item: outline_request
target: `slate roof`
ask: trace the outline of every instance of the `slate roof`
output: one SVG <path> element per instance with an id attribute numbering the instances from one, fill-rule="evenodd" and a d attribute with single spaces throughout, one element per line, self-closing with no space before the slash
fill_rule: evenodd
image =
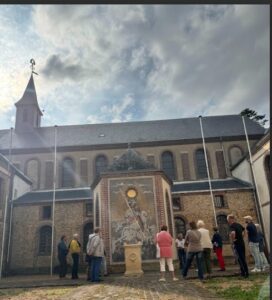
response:
<path id="1" fill-rule="evenodd" d="M 63 189 L 56 189 L 55 196 L 55 200 L 58 201 L 64 201 L 84 200 L 86 199 L 91 200 L 92 198 L 92 194 L 91 190 L 88 186 L 87 188 L 83 188 Z M 33 203 L 31 204 L 37 203 L 53 201 L 53 190 L 41 190 L 39 191 L 33 191 L 26 193 L 23 195 L 14 200 L 14 204 Z"/>
<path id="2" fill-rule="evenodd" d="M 253 188 L 251 184 L 236 178 L 227 178 L 229 179 L 215 180 L 211 180 L 211 184 L 213 192 L 214 191 L 223 190 L 244 189 L 251 189 Z M 172 193 L 179 193 L 192 192 L 209 191 L 209 184 L 208 180 L 204 180 L 206 181 L 202 181 L 180 182 L 174 182 L 173 186 L 172 187 Z"/>
<path id="3" fill-rule="evenodd" d="M 82 146 L 110 146 L 118 144 L 126 145 L 131 142 L 135 146 L 137 144 L 153 142 L 174 142 L 181 141 L 201 140 L 201 133 L 200 129 L 199 118 L 183 118 L 179 119 L 148 121 L 120 123 L 96 124 L 57 126 L 57 133 L 58 138 L 57 147 Z M 235 137 L 244 138 L 245 135 L 241 115 L 223 115 L 221 116 L 210 116 L 202 118 L 203 128 L 204 134 L 206 139 L 213 138 L 221 138 L 231 140 L 235 139 Z M 13 149 L 53 148 L 54 144 L 54 127 L 41 127 L 36 129 L 32 132 L 19 134 L 14 131 L 13 140 Z M 255 122 L 245 117 L 248 134 L 250 137 L 259 138 L 263 136 L 265 129 Z M 6 130 L 4 135 L 2 130 L 0 136 L 0 149 L 8 149 L 9 145 L 9 130 Z"/>

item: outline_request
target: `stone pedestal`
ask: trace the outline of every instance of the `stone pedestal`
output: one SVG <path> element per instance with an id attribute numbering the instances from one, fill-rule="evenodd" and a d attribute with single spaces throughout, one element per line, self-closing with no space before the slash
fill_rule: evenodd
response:
<path id="1" fill-rule="evenodd" d="M 139 276 L 143 274 L 142 268 L 141 249 L 142 244 L 141 243 L 135 244 L 128 244 L 124 243 L 125 260 L 125 264 L 126 270 L 124 275 L 127 276 L 133 275 L 134 276 Z"/>

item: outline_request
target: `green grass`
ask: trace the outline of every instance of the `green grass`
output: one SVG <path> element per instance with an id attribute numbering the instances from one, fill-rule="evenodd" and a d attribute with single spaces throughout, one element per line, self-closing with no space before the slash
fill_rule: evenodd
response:
<path id="1" fill-rule="evenodd" d="M 270 299 L 270 295 L 269 274 L 258 274 L 252 275 L 247 279 L 240 278 L 234 277 L 224 277 L 208 280 L 204 287 L 214 292 L 219 296 L 223 298 L 229 299 L 242 300 L 266 300 Z"/>

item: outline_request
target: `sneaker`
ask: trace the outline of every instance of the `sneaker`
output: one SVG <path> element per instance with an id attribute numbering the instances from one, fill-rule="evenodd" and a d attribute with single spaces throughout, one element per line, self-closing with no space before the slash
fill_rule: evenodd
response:
<path id="1" fill-rule="evenodd" d="M 250 271 L 253 273 L 261 272 L 261 269 L 255 268 Z"/>
<path id="2" fill-rule="evenodd" d="M 167 280 L 165 278 L 161 278 L 160 277 L 159 282 L 165 282 Z"/>
<path id="3" fill-rule="evenodd" d="M 174 281 L 178 281 L 178 278 L 174 277 L 173 280 Z"/>

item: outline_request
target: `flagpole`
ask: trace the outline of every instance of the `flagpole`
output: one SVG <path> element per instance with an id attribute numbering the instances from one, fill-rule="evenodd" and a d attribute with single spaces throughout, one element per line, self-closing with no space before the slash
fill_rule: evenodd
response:
<path id="1" fill-rule="evenodd" d="M 0 261 L 0 279 L 2 279 L 3 263 L 4 252 L 5 244 L 5 236 L 6 226 L 7 210 L 8 202 L 10 191 L 11 176 L 10 167 L 11 148 L 12 142 L 12 129 L 14 128 L 10 128 L 10 142 L 9 147 L 8 166 L 8 170 L 7 168 L 8 176 L 7 183 L 8 189 L 6 193 L 6 197 L 4 215 L 3 225 L 2 238 L 1 256 Z"/>
<path id="2" fill-rule="evenodd" d="M 217 221 L 215 208 L 214 199 L 213 195 L 212 190 L 211 182 L 209 169 L 207 155 L 206 151 L 205 140 L 203 131 L 202 122 L 202 116 L 199 116 L 200 124 L 202 139 L 203 146 L 205 159 L 207 171 L 209 186 L 210 193 L 212 204 L 214 214 L 215 224 L 216 228 L 218 226 Z"/>
<path id="3" fill-rule="evenodd" d="M 249 156 L 250 162 L 250 166 L 253 179 L 253 185 L 256 192 L 257 198 L 257 200 L 254 192 L 254 196 L 255 200 L 257 211 L 256 209 L 258 219 L 259 219 L 264 233 L 264 226 L 262 217 L 261 212 L 259 206 L 260 197 L 259 194 L 258 186 L 256 183 L 256 179 L 253 166 L 252 160 L 252 156 L 249 142 L 248 135 L 245 123 L 244 116 L 242 116 L 242 120 L 245 134 L 246 138 L 247 145 Z M 264 235 L 265 237 L 265 241 L 266 239 L 266 235 Z"/>
<path id="4" fill-rule="evenodd" d="M 53 263 L 54 237 L 55 218 L 55 199 L 56 181 L 57 162 L 57 125 L 55 125 L 54 128 L 54 165 L 53 184 L 53 196 L 52 215 L 52 232 L 51 251 L 51 257 L 50 274 L 52 277 L 53 273 Z"/>

